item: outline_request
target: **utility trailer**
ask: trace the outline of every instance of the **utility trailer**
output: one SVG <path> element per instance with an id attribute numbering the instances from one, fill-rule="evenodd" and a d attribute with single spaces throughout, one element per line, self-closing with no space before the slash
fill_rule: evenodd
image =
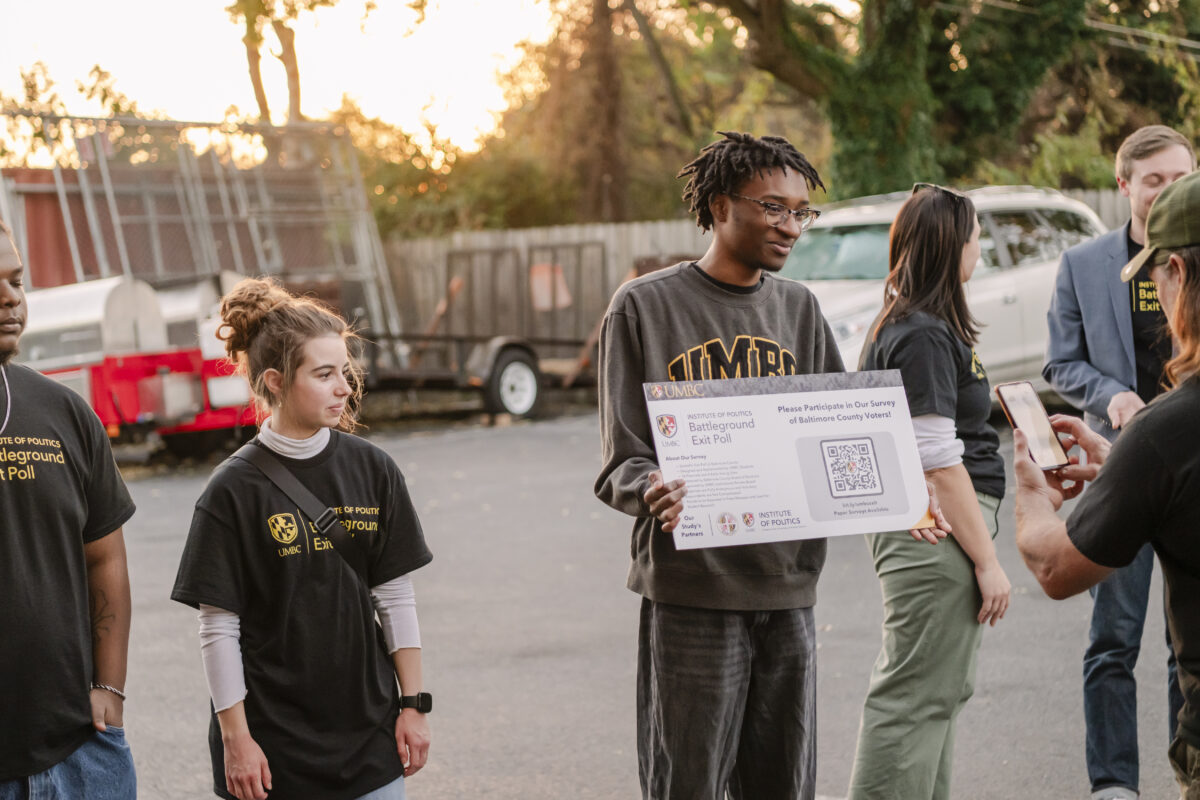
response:
<path id="1" fill-rule="evenodd" d="M 501 247 L 451 249 L 425 257 L 396 258 L 392 273 L 403 317 L 417 318 L 423 305 L 436 311 L 421 331 L 406 331 L 397 338 L 408 357 L 407 366 L 393 372 L 371 369 L 381 387 L 473 388 L 482 391 L 486 410 L 526 417 L 537 412 L 545 386 L 584 386 L 594 377 L 588 369 L 594 334 L 615 287 L 607 278 L 605 244 L 601 240 L 537 245 L 519 241 Z"/>

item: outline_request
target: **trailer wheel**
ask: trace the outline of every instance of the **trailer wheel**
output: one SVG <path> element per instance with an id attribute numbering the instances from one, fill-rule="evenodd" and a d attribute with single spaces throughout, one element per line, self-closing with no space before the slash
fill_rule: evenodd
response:
<path id="1" fill-rule="evenodd" d="M 501 353 L 492 370 L 485 391 L 485 406 L 490 413 L 506 413 L 518 417 L 528 417 L 534 414 L 541 398 L 540 375 L 535 360 L 526 351 L 510 348 Z"/>

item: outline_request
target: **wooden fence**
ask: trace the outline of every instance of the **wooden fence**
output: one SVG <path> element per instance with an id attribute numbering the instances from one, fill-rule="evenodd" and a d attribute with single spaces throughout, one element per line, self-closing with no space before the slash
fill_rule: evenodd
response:
<path id="1" fill-rule="evenodd" d="M 1081 201 L 1093 209 L 1109 229 L 1114 228 L 1125 223 L 1130 217 L 1129 201 L 1115 189 L 1109 189 L 1097 190 L 1089 189 L 1087 190 L 1064 190 L 1063 194 Z"/>
<path id="2" fill-rule="evenodd" d="M 708 247 L 710 235 L 702 233 L 691 218 L 665 221 L 577 225 L 493 231 L 459 232 L 443 238 L 391 239 L 384 246 L 404 328 L 411 333 L 423 328 L 447 290 L 453 264 L 464 260 L 479 262 L 481 257 L 491 252 L 496 263 L 510 263 L 526 270 L 538 262 L 540 254 L 557 247 L 586 246 L 603 254 L 587 258 L 587 269 L 603 269 L 603 276 L 584 275 L 587 286 L 567 285 L 571 293 L 594 295 L 599 286 L 600 310 L 639 258 L 698 258 Z M 1128 201 L 1114 189 L 1108 190 L 1069 190 L 1064 193 L 1091 206 L 1109 228 L 1125 223 L 1129 216 Z M 501 326 L 485 301 L 468 302 L 471 329 L 481 333 Z M 591 313 L 573 323 L 573 330 L 559 332 L 579 340 L 586 337 L 593 322 Z M 489 290 L 516 292 L 526 287 L 497 286 Z M 517 333 L 509 330 L 493 330 L 497 333 Z"/>

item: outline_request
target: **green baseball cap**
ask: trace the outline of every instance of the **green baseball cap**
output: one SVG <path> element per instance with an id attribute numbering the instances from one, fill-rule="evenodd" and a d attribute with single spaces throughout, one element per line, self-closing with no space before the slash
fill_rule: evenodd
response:
<path id="1" fill-rule="evenodd" d="M 1200 172 L 1193 172 L 1166 187 L 1155 200 L 1148 215 L 1146 230 L 1146 242 L 1142 251 L 1125 265 L 1120 273 L 1122 281 L 1128 282 L 1147 264 L 1160 254 L 1178 248 L 1200 243 Z"/>

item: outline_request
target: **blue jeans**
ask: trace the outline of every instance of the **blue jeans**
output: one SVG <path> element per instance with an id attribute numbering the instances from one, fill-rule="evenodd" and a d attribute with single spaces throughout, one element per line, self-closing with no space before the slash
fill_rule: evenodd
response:
<path id="1" fill-rule="evenodd" d="M 655 800 L 724 800 L 727 791 L 732 800 L 812 800 L 815 794 L 816 750 L 816 692 L 815 633 L 812 608 L 769 611 L 721 611 L 670 605 L 643 599 L 638 654 L 637 719 L 639 767 L 643 796 Z"/>
<path id="2" fill-rule="evenodd" d="M 106 732 L 97 732 L 64 760 L 44 771 L 28 777 L 0 782 L 0 800 L 136 800 L 136 779 L 131 752 L 125 738 L 123 728 L 109 725 Z"/>
<path id="3" fill-rule="evenodd" d="M 1083 662 L 1084 711 L 1086 726 L 1086 761 L 1092 790 L 1120 785 L 1137 791 L 1139 778 L 1135 665 L 1139 654 L 1155 557 L 1151 546 L 1147 543 L 1129 565 L 1118 570 L 1090 590 L 1093 600 L 1090 640 Z M 1168 677 L 1169 741 L 1174 738 L 1177 717 L 1183 703 L 1176 674 L 1176 662 L 1168 631 Z"/>
<path id="4" fill-rule="evenodd" d="M 359 797 L 358 800 L 405 800 L 404 778 L 401 777 L 388 784 Z"/>

